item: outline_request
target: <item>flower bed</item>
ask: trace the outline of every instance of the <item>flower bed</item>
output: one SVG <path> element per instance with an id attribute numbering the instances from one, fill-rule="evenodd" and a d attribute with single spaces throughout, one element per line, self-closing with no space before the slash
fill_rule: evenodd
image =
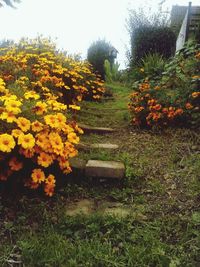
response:
<path id="1" fill-rule="evenodd" d="M 200 122 L 200 49 L 196 46 L 192 45 L 185 48 L 180 52 L 165 66 L 165 70 L 160 77 L 151 80 L 147 77 L 141 81 L 134 83 L 134 91 L 131 95 L 129 106 L 132 116 L 132 123 L 137 126 L 144 127 L 150 127 L 155 126 L 163 127 L 169 125 L 174 126 L 178 125 L 187 126 L 198 126 Z"/>
<path id="2" fill-rule="evenodd" d="M 85 97 L 91 99 L 99 99 L 104 90 L 102 83 L 96 75 L 92 73 L 88 63 L 77 61 L 69 57 L 65 57 L 63 53 L 57 53 L 54 46 L 49 43 L 41 42 L 31 43 L 22 43 L 17 46 L 11 48 L 7 47 L 0 49 L 0 181 L 12 181 L 17 180 L 24 183 L 24 185 L 32 189 L 43 188 L 46 195 L 52 196 L 55 189 L 57 177 L 55 169 L 58 168 L 63 174 L 67 174 L 72 171 L 68 160 L 78 154 L 76 146 L 79 142 L 79 135 L 82 131 L 70 117 L 69 109 L 77 110 L 81 108 L 76 104 Z"/>

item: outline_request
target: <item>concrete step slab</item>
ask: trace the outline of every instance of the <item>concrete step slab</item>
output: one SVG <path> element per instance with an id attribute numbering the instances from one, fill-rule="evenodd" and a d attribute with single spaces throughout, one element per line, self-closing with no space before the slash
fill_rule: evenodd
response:
<path id="1" fill-rule="evenodd" d="M 110 133 L 116 132 L 116 129 L 104 127 L 94 127 L 90 126 L 80 123 L 78 123 L 78 126 L 86 133 L 97 133 L 101 134 Z"/>
<path id="2" fill-rule="evenodd" d="M 82 159 L 75 157 L 77 158 L 73 158 L 69 159 L 70 166 L 72 167 L 73 174 L 78 177 L 81 176 L 79 177 L 84 177 L 85 175 L 85 170 L 87 162 L 86 160 Z"/>
<path id="3" fill-rule="evenodd" d="M 119 146 L 115 144 L 106 143 L 104 144 L 97 144 L 99 143 L 93 144 L 79 143 L 77 146 L 78 149 L 86 150 L 95 149 L 99 149 L 114 150 L 119 148 Z"/>
<path id="4" fill-rule="evenodd" d="M 115 144 L 111 144 L 107 143 L 108 144 L 104 143 L 106 144 L 91 144 L 90 146 L 91 148 L 106 149 L 110 150 L 109 149 L 111 150 L 114 149 L 118 149 L 119 147 L 119 146 Z"/>
<path id="5" fill-rule="evenodd" d="M 124 178 L 125 174 L 125 167 L 123 163 L 122 162 L 110 161 L 93 160 L 89 160 L 86 165 L 85 174 L 87 177 L 106 178 L 120 179 Z"/>

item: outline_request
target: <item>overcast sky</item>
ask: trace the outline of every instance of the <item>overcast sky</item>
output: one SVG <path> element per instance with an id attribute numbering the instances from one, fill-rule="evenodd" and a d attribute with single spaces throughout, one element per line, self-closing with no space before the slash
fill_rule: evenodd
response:
<path id="1" fill-rule="evenodd" d="M 9 7 L 0 8 L 0 39 L 11 39 L 18 40 L 23 37 L 35 37 L 39 34 L 42 34 L 47 37 L 57 38 L 56 42 L 59 48 L 62 48 L 68 51 L 68 53 L 80 53 L 83 59 L 86 57 L 88 48 L 93 41 L 104 38 L 112 44 L 119 52 L 117 61 L 121 64 L 121 68 L 124 68 L 126 59 L 126 48 L 129 44 L 129 37 L 125 26 L 128 15 L 128 8 L 137 8 L 138 6 L 142 6 L 156 8 L 161 0 L 153 0 L 149 1 L 139 0 L 21 0 L 21 4 L 16 4 L 17 9 L 13 9 Z M 167 0 L 163 6 L 163 11 L 171 10 L 171 6 L 176 4 L 181 5 L 188 5 L 189 0 Z M 191 4 L 195 5 L 200 4 L 200 0 L 193 0 Z"/>

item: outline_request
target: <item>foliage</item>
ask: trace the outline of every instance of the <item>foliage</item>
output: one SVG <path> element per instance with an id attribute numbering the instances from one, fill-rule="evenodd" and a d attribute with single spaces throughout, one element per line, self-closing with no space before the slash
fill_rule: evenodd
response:
<path id="1" fill-rule="evenodd" d="M 83 132 L 77 125 L 75 121 L 70 121 L 70 112 L 67 113 L 67 107 L 70 111 L 81 109 L 77 104 L 81 100 L 85 93 L 94 98 L 100 97 L 96 91 L 103 91 L 103 85 L 95 75 L 91 72 L 88 63 L 76 61 L 55 50 L 55 46 L 46 40 L 39 39 L 32 41 L 23 41 L 17 45 L 10 47 L 2 47 L 0 50 L 0 157 L 0 181 L 8 181 L 16 183 L 23 183 L 28 187 L 34 189 L 39 188 L 44 188 L 46 195 L 52 196 L 56 185 L 57 174 L 56 170 L 59 169 L 59 175 L 71 172 L 69 159 L 77 155 L 76 145 L 79 141 L 78 134 Z M 87 84 L 90 91 L 86 88 Z"/>
<path id="2" fill-rule="evenodd" d="M 87 55 L 87 59 L 93 67 L 95 71 L 99 73 L 104 80 L 105 80 L 105 76 L 104 63 L 106 59 L 110 62 L 111 66 L 114 62 L 114 58 L 111 55 L 110 53 L 112 48 L 111 44 L 107 42 L 104 40 L 99 40 L 97 41 L 92 43 L 90 47 L 88 49 Z"/>
<path id="3" fill-rule="evenodd" d="M 136 64 L 140 63 L 141 59 L 150 53 L 157 53 L 161 55 L 165 58 L 169 58 L 173 53 L 174 51 L 176 38 L 175 35 L 168 25 L 168 21 L 167 17 L 160 14 L 154 13 L 145 12 L 145 11 L 141 9 L 138 11 L 134 10 L 130 10 L 127 25 L 130 37 L 131 46 L 130 59 L 130 65 L 132 66 Z"/>
<path id="4" fill-rule="evenodd" d="M 105 78 L 106 82 L 110 83 L 114 81 L 117 81 L 119 78 L 119 64 L 118 62 L 114 63 L 111 65 L 109 61 L 106 59 L 104 62 Z"/>
<path id="5" fill-rule="evenodd" d="M 130 68 L 127 71 L 126 79 L 129 84 L 132 85 L 134 81 L 135 82 L 139 80 L 141 80 L 147 77 L 150 79 L 159 79 L 160 76 L 164 70 L 164 67 L 167 62 L 161 55 L 157 53 L 153 54 L 150 53 L 144 57 L 141 61 L 141 63 Z"/>
<path id="6" fill-rule="evenodd" d="M 149 54 L 145 56 L 142 60 L 142 62 L 140 68 L 140 72 L 145 73 L 149 78 L 153 78 L 157 76 L 160 76 L 164 70 L 164 67 L 166 62 L 164 59 L 160 54 L 156 53 L 154 54 Z"/>
<path id="7" fill-rule="evenodd" d="M 152 127 L 154 125 L 161 125 L 159 126 L 171 125 L 198 126 L 200 121 L 200 116 L 199 112 L 200 104 L 200 94 L 199 90 L 200 78 L 200 48 L 192 43 L 188 43 L 170 62 L 165 65 L 165 70 L 159 78 L 153 79 L 146 78 L 134 84 L 135 91 L 131 96 L 131 100 L 129 107 L 132 113 L 133 117 L 132 123 L 136 125 Z"/>

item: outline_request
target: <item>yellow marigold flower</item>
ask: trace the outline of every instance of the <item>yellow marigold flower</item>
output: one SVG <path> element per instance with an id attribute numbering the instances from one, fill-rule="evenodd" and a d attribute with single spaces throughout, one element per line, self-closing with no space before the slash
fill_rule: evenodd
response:
<path id="1" fill-rule="evenodd" d="M 42 151 L 38 157 L 38 161 L 37 159 L 38 164 L 44 167 L 47 167 L 51 165 L 53 161 L 53 160 L 52 156 L 46 153 L 43 152 Z"/>
<path id="2" fill-rule="evenodd" d="M 24 94 L 25 99 L 35 99 L 36 100 L 40 98 L 40 96 L 34 91 L 29 91 Z"/>
<path id="3" fill-rule="evenodd" d="M 19 129 L 13 129 L 11 133 L 11 134 L 13 137 L 18 138 L 20 134 L 24 133 Z"/>
<path id="4" fill-rule="evenodd" d="M 56 182 L 55 177 L 55 176 L 51 174 L 49 175 L 48 176 L 45 180 L 45 183 L 51 185 L 55 185 Z"/>
<path id="5" fill-rule="evenodd" d="M 41 132 L 39 131 L 43 130 L 44 127 L 43 124 L 36 120 L 37 121 L 32 122 L 31 127 L 33 132 Z"/>
<path id="6" fill-rule="evenodd" d="M 18 171 L 23 168 L 23 163 L 19 161 L 18 161 L 16 157 L 12 157 L 14 158 L 11 158 L 9 162 L 9 167 L 10 165 L 11 170 L 16 171 Z"/>
<path id="7" fill-rule="evenodd" d="M 23 134 L 19 135 L 18 140 L 18 144 L 22 146 L 22 148 L 27 149 L 31 149 L 33 148 L 35 144 L 35 140 L 32 134 L 28 133 L 30 134 Z"/>
<path id="8" fill-rule="evenodd" d="M 31 123 L 29 120 L 23 117 L 19 117 L 16 121 L 17 124 L 20 129 L 24 132 L 26 132 L 30 129 Z"/>
<path id="9" fill-rule="evenodd" d="M 34 169 L 31 175 L 32 181 L 35 183 L 41 184 L 40 183 L 45 181 L 45 176 L 44 172 L 40 169 Z"/>
<path id="10" fill-rule="evenodd" d="M 74 105 L 69 105 L 69 109 L 70 108 L 74 110 L 80 110 L 80 106 Z"/>
<path id="11" fill-rule="evenodd" d="M 14 148 L 16 144 L 14 139 L 12 135 L 4 133 L 5 134 L 1 134 L 0 137 L 0 151 L 5 152 L 9 152 Z"/>
<path id="12" fill-rule="evenodd" d="M 80 139 L 76 134 L 72 132 L 73 133 L 69 133 L 67 137 L 69 142 L 73 143 L 74 144 L 78 144 L 80 140 Z"/>
<path id="13" fill-rule="evenodd" d="M 34 112 L 38 115 L 43 115 L 46 111 L 47 113 L 47 104 L 41 101 L 40 101 L 38 102 L 37 102 L 33 110 L 34 110 Z"/>
<path id="14" fill-rule="evenodd" d="M 74 130 L 74 129 L 68 125 L 67 124 L 63 125 L 62 130 L 62 131 L 67 134 L 75 131 Z"/>
<path id="15" fill-rule="evenodd" d="M 53 153 L 53 150 L 51 144 L 49 140 L 49 133 L 47 132 L 42 131 L 41 133 L 40 131 L 40 133 L 36 135 L 36 144 L 41 148 L 46 151 L 48 151 L 48 153 Z"/>
<path id="16" fill-rule="evenodd" d="M 12 112 L 4 111 L 6 112 L 4 112 L 1 114 L 0 119 L 8 121 L 6 122 L 8 123 L 12 123 L 16 121 L 16 117 L 14 113 Z"/>
<path id="17" fill-rule="evenodd" d="M 64 146 L 62 142 L 62 140 L 59 134 L 57 133 L 53 133 L 53 132 L 49 134 L 49 137 L 50 143 L 54 152 L 55 153 L 59 155 L 61 153 L 62 153 L 63 148 Z"/>
<path id="18" fill-rule="evenodd" d="M 11 100 L 13 99 L 5 101 L 6 110 L 9 112 L 12 112 L 14 114 L 18 114 L 22 111 L 21 110 L 19 107 L 23 104 L 21 102 L 17 100 Z"/>
<path id="19" fill-rule="evenodd" d="M 79 95 L 78 94 L 77 99 L 79 102 L 82 101 L 82 97 L 83 96 Z"/>
<path id="20" fill-rule="evenodd" d="M 58 122 L 56 118 L 56 115 L 49 114 L 51 115 L 46 115 L 44 118 L 45 123 L 53 128 L 58 128 L 59 126 Z"/>

